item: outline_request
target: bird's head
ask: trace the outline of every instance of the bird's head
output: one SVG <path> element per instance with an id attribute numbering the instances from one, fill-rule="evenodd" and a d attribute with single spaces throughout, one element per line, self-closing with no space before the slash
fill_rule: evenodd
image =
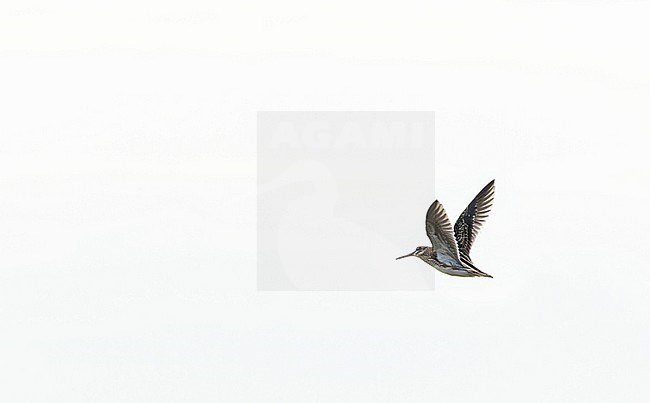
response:
<path id="1" fill-rule="evenodd" d="M 428 248 L 424 246 L 420 246 L 416 248 L 415 251 L 409 254 L 396 258 L 396 260 L 401 259 L 407 257 L 414 256 L 418 257 L 421 256 L 426 253 L 426 252 Z"/>

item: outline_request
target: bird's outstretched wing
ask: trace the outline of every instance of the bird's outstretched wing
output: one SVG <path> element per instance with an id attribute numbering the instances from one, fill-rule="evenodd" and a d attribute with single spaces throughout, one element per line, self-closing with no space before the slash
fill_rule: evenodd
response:
<path id="1" fill-rule="evenodd" d="M 430 207 L 427 212 L 426 219 L 426 232 L 432 244 L 434 251 L 445 254 L 459 261 L 458 249 L 455 241 L 453 237 L 453 230 L 448 217 L 441 203 L 436 200 Z"/>
<path id="2" fill-rule="evenodd" d="M 472 263 L 469 255 L 472 245 L 483 223 L 487 217 L 491 209 L 494 197 L 495 185 L 495 181 L 493 180 L 483 188 L 469 204 L 459 217 L 454 226 L 454 233 L 458 246 L 461 259 L 465 262 Z"/>

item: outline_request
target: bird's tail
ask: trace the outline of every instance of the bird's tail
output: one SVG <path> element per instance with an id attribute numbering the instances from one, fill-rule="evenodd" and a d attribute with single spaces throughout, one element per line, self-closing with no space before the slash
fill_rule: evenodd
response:
<path id="1" fill-rule="evenodd" d="M 484 272 L 479 269 L 473 264 L 469 258 L 464 258 L 466 259 L 462 259 L 463 264 L 467 266 L 470 271 L 477 276 L 482 277 L 487 277 L 492 278 L 494 277 Z"/>
<path id="2" fill-rule="evenodd" d="M 493 276 L 484 272 L 480 271 L 481 270 L 476 269 L 476 274 L 481 277 L 486 277 L 493 278 Z"/>

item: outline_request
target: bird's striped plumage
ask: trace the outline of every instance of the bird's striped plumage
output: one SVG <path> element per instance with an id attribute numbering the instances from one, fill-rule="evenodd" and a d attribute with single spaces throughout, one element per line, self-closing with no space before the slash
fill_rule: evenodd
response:
<path id="1" fill-rule="evenodd" d="M 418 257 L 425 262 L 440 271 L 449 275 L 467 277 L 493 277 L 478 269 L 473 263 L 469 255 L 471 248 L 480 228 L 490 212 L 494 196 L 495 181 L 491 180 L 475 197 L 459 217 L 453 228 L 441 203 L 437 199 L 428 209 L 425 222 L 426 231 L 433 247 L 418 247 L 413 253 L 399 258 L 414 256 Z"/>
<path id="2" fill-rule="evenodd" d="M 425 223 L 426 232 L 433 246 L 433 249 L 439 253 L 451 256 L 457 259 L 459 254 L 457 245 L 453 236 L 452 227 L 447 214 L 442 205 L 436 200 L 430 207 L 427 212 Z"/>
<path id="3" fill-rule="evenodd" d="M 494 197 L 495 186 L 495 182 L 493 179 L 480 191 L 458 218 L 454 226 L 454 234 L 457 244 L 461 260 L 465 263 L 472 264 L 469 254 L 473 243 L 481 227 L 485 221 L 491 209 Z"/>

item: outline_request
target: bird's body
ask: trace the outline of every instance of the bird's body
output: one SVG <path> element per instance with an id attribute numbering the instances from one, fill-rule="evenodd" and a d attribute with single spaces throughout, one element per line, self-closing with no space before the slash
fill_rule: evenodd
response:
<path id="1" fill-rule="evenodd" d="M 453 276 L 465 277 L 490 276 L 475 268 L 471 269 L 463 265 L 462 263 L 455 259 L 451 259 L 445 254 L 438 255 L 432 247 L 419 247 L 425 249 L 420 253 L 414 255 L 440 272 Z"/>
<path id="2" fill-rule="evenodd" d="M 453 228 L 441 203 L 437 199 L 428 209 L 425 222 L 427 235 L 432 243 L 432 247 L 420 246 L 412 253 L 398 258 L 414 256 L 419 258 L 439 271 L 449 275 L 463 277 L 493 277 L 479 270 L 473 263 L 469 255 L 472 244 L 482 224 L 490 211 L 494 195 L 494 180 L 484 187 L 461 214 Z"/>

